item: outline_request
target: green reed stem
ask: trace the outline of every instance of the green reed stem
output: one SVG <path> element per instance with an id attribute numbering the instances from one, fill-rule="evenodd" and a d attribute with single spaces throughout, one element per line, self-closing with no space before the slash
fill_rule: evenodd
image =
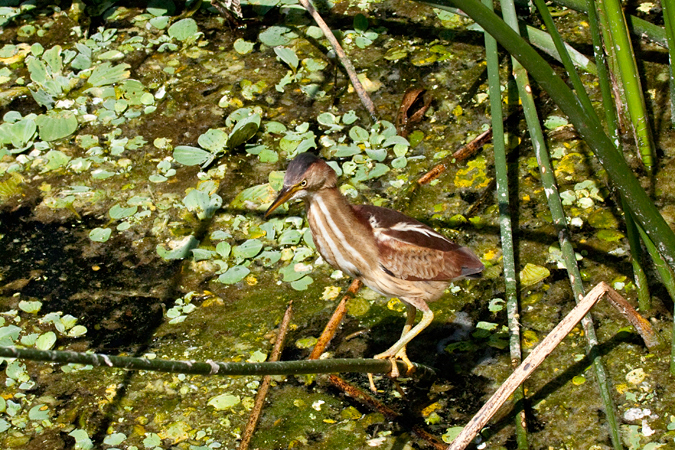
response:
<path id="1" fill-rule="evenodd" d="M 568 233 L 565 215 L 544 138 L 534 100 L 529 83 L 529 77 L 524 67 L 514 58 L 513 63 L 513 72 L 518 88 L 529 132 L 540 170 L 541 177 L 548 203 L 559 238 L 561 249 L 572 287 L 575 300 L 580 301 L 585 295 L 580 273 L 576 261 L 575 252 Z M 593 364 L 609 427 L 610 436 L 615 449 L 622 449 L 619 431 L 619 425 L 614 411 L 615 407 L 611 395 L 608 378 L 603 364 L 597 351 L 598 343 L 591 316 L 587 314 L 582 321 L 587 341 L 587 353 Z M 514 30 L 518 30 L 518 21 L 513 3 L 507 0 L 502 2 L 502 12 L 505 22 Z M 589 104 L 586 115 L 594 115 L 588 99 L 583 105 Z M 579 80 L 580 96 L 584 97 L 585 91 Z M 561 57 L 566 54 L 563 45 Z M 551 27 L 550 32 L 554 32 L 555 27 Z"/>
<path id="2" fill-rule="evenodd" d="M 675 299 L 675 275 L 672 269 L 661 257 L 654 244 L 649 238 L 641 227 L 637 227 L 639 233 L 653 261 L 659 275 L 671 298 L 671 299 Z M 671 374 L 675 375 L 675 339 L 672 339 L 671 347 L 670 370 Z M 673 326 L 673 335 L 675 338 L 675 320 Z"/>
<path id="3" fill-rule="evenodd" d="M 600 5 L 607 20 L 603 27 L 611 36 L 620 81 L 618 85 L 622 96 L 625 100 L 628 117 L 630 118 L 639 155 L 646 169 L 651 171 L 655 163 L 654 158 L 655 152 L 640 79 L 634 53 L 621 3 L 617 0 L 600 0 Z"/>
<path id="4" fill-rule="evenodd" d="M 102 354 L 65 351 L 28 349 L 12 347 L 0 347 L 0 357 L 67 364 L 69 363 L 135 370 L 156 371 L 170 373 L 229 376 L 256 375 L 284 375 L 351 372 L 356 373 L 379 373 L 386 374 L 391 372 L 391 362 L 387 360 L 365 359 L 337 359 L 288 361 L 253 363 L 245 362 L 217 362 L 208 360 L 204 362 L 180 361 L 115 356 Z M 424 377 L 435 376 L 434 370 L 429 367 L 413 363 L 416 368 L 413 377 Z M 399 369 L 404 374 L 407 370 L 407 366 L 402 361 L 398 361 Z"/>
<path id="5" fill-rule="evenodd" d="M 648 39 L 666 48 L 669 46 L 665 30 L 661 27 L 658 26 L 632 15 L 626 16 L 626 21 L 631 32 L 634 36 L 642 38 L 643 37 Z M 588 14 L 589 11 L 586 0 L 553 0 L 553 3 L 581 12 Z"/>
<path id="6" fill-rule="evenodd" d="M 585 113 L 572 91 L 543 58 L 513 30 L 491 11 L 475 0 L 425 0 L 423 3 L 442 8 L 449 6 L 459 7 L 497 40 L 502 47 L 522 63 L 529 73 L 568 117 L 570 121 L 592 150 L 617 188 L 624 196 L 637 221 L 644 229 L 655 244 L 659 252 L 671 268 L 675 268 L 675 235 L 628 166 L 623 157 L 616 152 L 615 146 L 604 132 L 601 123 Z"/>
<path id="7" fill-rule="evenodd" d="M 551 36 L 547 32 L 531 26 L 527 25 L 521 30 L 525 38 L 534 46 L 540 49 L 559 61 L 561 61 L 561 57 Z M 570 45 L 565 43 L 565 47 L 569 55 L 575 66 L 586 72 L 594 75 L 597 74 L 596 64 L 583 54 Z"/>
<path id="8" fill-rule="evenodd" d="M 511 363 L 514 368 L 518 367 L 522 360 L 522 352 L 520 342 L 520 328 L 514 245 L 510 212 L 508 173 L 508 166 L 506 154 L 499 72 L 499 57 L 497 43 L 493 37 L 485 33 L 485 41 L 490 103 L 495 163 L 496 183 L 504 272 L 505 290 L 509 335 Z M 515 422 L 517 449 L 527 449 L 528 445 L 525 410 L 523 401 L 525 397 L 523 385 L 519 385 L 514 394 L 514 402 L 519 406 L 516 412 Z M 493 0 L 482 0 L 488 8 L 493 9 Z"/>
<path id="9" fill-rule="evenodd" d="M 566 53 L 566 48 L 559 34 L 544 0 L 534 0 L 536 5 L 561 57 L 563 63 L 573 84 L 575 91 L 587 113 L 594 116 L 599 121 L 590 100 L 579 76 L 570 58 Z M 642 250 L 638 237 L 634 222 L 622 198 L 622 206 L 624 207 L 628 239 L 631 250 L 631 260 L 633 268 L 635 283 L 638 290 L 638 299 L 641 311 L 648 311 L 651 307 L 651 301 L 646 276 L 640 263 Z M 614 111 L 610 95 L 610 101 L 603 102 L 606 108 Z M 609 119 L 616 118 L 611 113 Z M 597 19 L 594 24 L 597 28 Z M 593 8 L 588 9 L 594 12 Z M 607 71 L 603 71 L 605 75 Z"/>
<path id="10" fill-rule="evenodd" d="M 597 65 L 598 80 L 601 92 L 603 109 L 605 113 L 606 125 L 610 136 L 618 151 L 620 141 L 618 135 L 617 116 L 613 99 L 609 74 L 606 63 L 595 4 L 595 0 L 587 0 L 587 9 L 595 57 Z M 624 198 L 620 195 L 625 218 L 628 239 L 630 247 L 631 261 L 640 309 L 644 311 L 651 309 L 651 299 L 646 275 L 642 266 L 642 250 L 638 236 L 634 219 Z"/>
<path id="11" fill-rule="evenodd" d="M 671 118 L 671 123 L 675 125 L 675 70 L 673 66 L 675 63 L 675 5 L 672 0 L 662 0 L 661 5 L 662 5 L 666 36 L 667 36 L 669 53 L 669 71 L 670 75 L 669 82 L 670 96 Z"/>

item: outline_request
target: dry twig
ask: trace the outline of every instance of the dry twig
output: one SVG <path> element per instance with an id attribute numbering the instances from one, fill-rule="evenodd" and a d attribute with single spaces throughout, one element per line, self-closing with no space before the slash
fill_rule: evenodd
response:
<path id="1" fill-rule="evenodd" d="M 266 396 L 268 392 L 271 380 L 271 375 L 265 375 L 256 395 L 254 406 L 245 429 L 242 436 L 241 442 L 239 446 L 239 450 L 247 450 L 252 437 L 260 417 Z M 280 325 L 278 334 L 270 357 L 270 361 L 278 361 L 283 348 L 283 343 L 288 330 L 292 314 L 292 300 L 288 306 Z"/>
<path id="2" fill-rule="evenodd" d="M 478 432 L 482 429 L 520 384 L 522 384 L 543 361 L 572 330 L 597 302 L 606 295 L 611 304 L 635 326 L 649 349 L 659 347 L 661 343 L 657 335 L 650 326 L 649 322 L 642 318 L 628 302 L 605 282 L 601 282 L 586 295 L 575 307 L 547 336 L 528 356 L 469 422 L 448 448 L 448 450 L 463 450 L 474 438 Z"/>
<path id="3" fill-rule="evenodd" d="M 373 121 L 377 122 L 378 120 L 373 103 L 357 76 L 356 70 L 330 29 L 321 16 L 311 3 L 310 0 L 299 0 L 303 7 L 307 10 L 324 34 L 333 48 L 336 54 L 346 71 L 354 88 L 362 103 L 369 113 Z"/>

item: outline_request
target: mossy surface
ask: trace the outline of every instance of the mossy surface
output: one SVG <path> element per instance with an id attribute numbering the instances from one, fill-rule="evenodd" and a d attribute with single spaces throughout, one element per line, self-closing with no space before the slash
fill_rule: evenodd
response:
<path id="1" fill-rule="evenodd" d="M 338 392 L 322 377 L 275 377 L 252 447 L 263 449 L 292 448 L 325 449 L 424 448 L 424 442 L 411 435 L 411 424 L 419 424 L 440 438 L 465 424 L 510 373 L 504 309 L 498 306 L 503 293 L 498 210 L 492 195 L 494 172 L 491 144 L 470 160 L 454 164 L 447 157 L 489 127 L 482 36 L 469 20 L 410 2 L 339 1 L 322 9 L 332 29 L 337 30 L 382 119 L 393 123 L 403 94 L 409 86 L 424 86 L 435 100 L 407 143 L 385 144 L 392 128 L 371 122 L 307 15 L 290 1 L 273 8 L 245 5 L 246 27 L 233 27 L 206 4 L 193 13 L 171 2 L 153 1 L 149 8 L 114 3 L 80 12 L 76 1 L 65 11 L 47 1 L 0 7 L 0 127 L 0 331 L 16 325 L 26 343 L 51 332 L 58 336 L 53 348 L 184 360 L 259 361 L 269 357 L 286 304 L 293 300 L 294 314 L 282 359 L 305 359 L 349 281 L 317 257 L 300 205 L 264 221 L 262 214 L 288 162 L 297 151 L 311 149 L 337 164 L 344 191 L 354 202 L 396 207 L 475 251 L 487 265 L 482 279 L 458 281 L 432 306 L 436 321 L 407 348 L 412 360 L 435 367 L 440 377 L 429 387 L 404 378 L 398 391 L 390 380 L 376 376 L 379 398 L 407 417 L 395 423 Z M 4 361 L 1 367 L 0 448 L 154 448 L 199 449 L 236 448 L 261 381 L 256 377 L 223 378 Z M 607 281 L 634 303 L 635 293 L 622 219 L 597 162 L 569 125 L 546 132 L 586 287 Z M 532 268 L 521 290 L 523 346 L 527 354 L 574 305 L 532 150 L 517 121 L 510 127 L 512 200 L 520 268 Z M 666 355 L 648 353 L 637 335 L 614 309 L 601 302 L 593 313 L 627 449 L 675 445 L 675 390 Z M 609 438 L 581 327 L 576 328 L 525 385 L 532 448 L 609 449 Z M 348 315 L 328 350 L 334 357 L 370 357 L 396 341 L 404 324 L 404 305 L 364 289 L 348 305 Z M 663 100 L 667 54 L 648 45 L 645 66 L 656 135 L 663 153 L 653 181 L 655 202 L 674 224 L 672 133 Z M 506 405 L 481 436 L 488 448 L 514 448 L 512 404 Z M 654 310 L 642 312 L 668 342 L 671 338 L 672 304 L 661 285 L 651 276 Z M 586 44 L 589 31 L 575 12 L 561 18 L 569 40 Z M 56 312 L 73 316 L 88 332 L 79 335 L 43 319 Z M 420 175 L 443 161 L 448 169 L 432 184 L 410 189 Z M 258 115 L 259 127 L 237 132 L 237 125 Z M 348 375 L 347 380 L 367 390 L 366 376 Z M 542 117 L 561 115 L 553 106 L 542 103 Z M 592 77 L 585 77 L 591 96 L 598 96 Z M 42 302 L 39 312 L 26 307 L 32 301 Z M 186 160 L 207 158 L 190 166 Z"/>

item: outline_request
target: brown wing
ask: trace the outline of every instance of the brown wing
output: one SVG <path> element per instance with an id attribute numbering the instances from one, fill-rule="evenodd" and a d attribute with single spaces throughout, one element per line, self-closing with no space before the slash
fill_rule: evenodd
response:
<path id="1" fill-rule="evenodd" d="M 380 252 L 380 264 L 383 270 L 396 277 L 413 281 L 447 281 L 472 275 L 481 272 L 484 266 L 471 250 L 452 242 L 422 223 L 394 210 L 368 205 L 354 206 L 355 212 L 361 221 L 371 226 Z"/>

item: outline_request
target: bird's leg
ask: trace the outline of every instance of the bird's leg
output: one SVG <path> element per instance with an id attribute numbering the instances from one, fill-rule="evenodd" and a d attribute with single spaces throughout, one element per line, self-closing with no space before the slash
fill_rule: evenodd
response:
<path id="1" fill-rule="evenodd" d="M 373 357 L 376 359 L 388 359 L 392 360 L 392 371 L 391 376 L 396 378 L 399 374 L 395 363 L 398 358 L 402 360 L 406 363 L 409 372 L 413 366 L 406 354 L 406 348 L 407 344 L 426 328 L 433 321 L 434 313 L 425 305 L 425 309 L 421 309 L 423 313 L 421 321 L 414 327 L 412 327 L 415 317 L 416 308 L 411 305 L 407 305 L 407 318 L 401 338 L 391 347 L 386 351 Z"/>
<path id="2" fill-rule="evenodd" d="M 398 367 L 396 364 L 396 359 L 401 359 L 407 366 L 407 373 L 409 373 L 413 367 L 413 366 L 407 355 L 405 344 L 398 352 L 393 359 L 391 376 L 395 378 L 399 376 Z M 411 330 L 415 320 L 417 309 L 412 305 L 406 302 L 406 321 L 401 334 L 401 339 L 403 339 Z"/>

